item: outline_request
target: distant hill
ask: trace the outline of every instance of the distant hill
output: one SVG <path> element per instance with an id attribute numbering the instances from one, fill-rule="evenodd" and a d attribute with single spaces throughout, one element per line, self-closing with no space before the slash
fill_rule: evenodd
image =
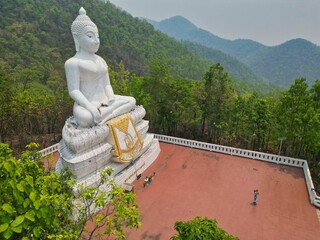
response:
<path id="1" fill-rule="evenodd" d="M 272 88 L 267 80 L 257 76 L 248 66 L 234 58 L 226 54 L 221 51 L 217 50 L 189 41 L 185 41 L 184 43 L 190 51 L 191 51 L 214 64 L 219 63 L 224 67 L 225 71 L 229 73 L 232 77 L 250 83 L 253 88 L 254 88 L 256 92 L 266 92 Z"/>
<path id="2" fill-rule="evenodd" d="M 260 75 L 284 86 L 288 87 L 292 84 L 296 78 L 306 78 L 309 85 L 313 84 L 315 80 L 320 79 L 320 48 L 314 44 L 304 39 L 294 39 L 277 46 L 268 48 L 255 53 L 243 60 L 253 71 Z"/>
<path id="3" fill-rule="evenodd" d="M 179 40 L 189 41 L 197 43 L 213 49 L 219 50 L 241 61 L 245 64 L 258 76 L 265 79 L 269 79 L 274 84 L 281 85 L 287 87 L 293 83 L 296 78 L 306 78 L 309 84 L 313 84 L 315 80 L 320 79 L 320 47 L 304 39 L 297 39 L 286 42 L 278 46 L 269 47 L 251 40 L 238 39 L 233 41 L 221 38 L 209 32 L 199 28 L 186 19 L 180 16 L 177 16 L 158 22 L 148 20 L 155 28 Z"/>
<path id="4" fill-rule="evenodd" d="M 250 40 L 245 40 L 239 39 L 234 41 L 221 38 L 211 33 L 196 26 L 184 17 L 180 16 L 176 16 L 171 18 L 158 22 L 148 19 L 147 21 L 151 24 L 158 30 L 167 34 L 172 37 L 179 40 L 183 40 L 195 42 L 205 46 L 219 50 L 225 53 L 238 59 L 242 59 L 247 57 L 252 54 L 267 47 L 257 42 Z"/>
<path id="5" fill-rule="evenodd" d="M 219 49 L 227 49 L 231 42 L 230 40 L 226 40 L 213 35 L 208 32 L 198 28 L 193 24 L 184 18 L 178 16 L 159 22 L 147 19 L 147 21 L 151 24 L 158 30 L 168 34 L 170 36 L 182 41 L 187 47 L 191 51 L 214 64 L 219 62 L 232 77 L 252 83 L 256 85 L 262 82 L 263 78 L 256 75 L 250 68 L 227 52 Z M 243 58 L 248 56 L 254 47 L 244 47 L 235 49 L 236 55 L 242 55 Z M 250 46 L 255 44 L 249 40 L 244 41 L 238 40 L 235 44 L 240 45 L 246 42 L 250 42 Z M 238 50 L 242 48 L 242 53 Z M 204 42 L 200 42 L 203 38 Z M 204 35 L 204 38 L 200 37 Z"/>

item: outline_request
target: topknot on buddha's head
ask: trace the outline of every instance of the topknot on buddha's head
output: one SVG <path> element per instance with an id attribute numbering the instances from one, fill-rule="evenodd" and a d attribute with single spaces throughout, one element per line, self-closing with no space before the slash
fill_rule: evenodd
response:
<path id="1" fill-rule="evenodd" d="M 86 14 L 86 12 L 84 8 L 82 6 L 79 11 L 79 15 L 77 17 L 73 22 L 71 26 L 71 31 L 74 37 L 76 36 L 74 35 L 78 36 L 80 35 L 83 29 L 87 26 L 95 27 L 96 29 L 96 26 Z"/>

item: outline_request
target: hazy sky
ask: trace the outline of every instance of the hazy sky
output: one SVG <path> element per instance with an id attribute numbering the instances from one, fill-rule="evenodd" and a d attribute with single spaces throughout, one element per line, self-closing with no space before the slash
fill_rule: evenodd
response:
<path id="1" fill-rule="evenodd" d="M 232 40 L 240 38 L 243 39 L 251 39 L 270 46 L 274 46 L 295 38 L 304 38 L 320 46 L 320 0 L 109 0 L 115 5 L 125 10 L 135 17 L 144 17 L 153 20 L 160 21 L 178 15 L 185 17 L 198 27 L 208 31 L 220 37 Z"/>

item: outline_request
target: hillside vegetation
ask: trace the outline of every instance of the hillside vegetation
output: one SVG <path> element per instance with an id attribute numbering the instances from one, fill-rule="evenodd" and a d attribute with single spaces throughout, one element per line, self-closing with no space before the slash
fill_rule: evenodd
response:
<path id="1" fill-rule="evenodd" d="M 313 84 L 315 80 L 320 79 L 320 47 L 319 47 L 304 39 L 295 39 L 286 42 L 278 46 L 266 48 L 255 53 L 243 60 L 251 69 L 259 75 L 272 80 L 273 83 L 277 83 L 286 87 L 288 87 L 293 84 L 296 78 L 306 78 L 309 84 Z"/>
<path id="2" fill-rule="evenodd" d="M 136 18 L 118 9 L 112 3 L 95 0 L 48 0 L 44 1 L 38 0 L 29 1 L 13 0 L 11 1 L 1 1 L 0 6 L 2 10 L 1 21 L 1 31 L 0 38 L 2 49 L 0 56 L 12 69 L 30 67 L 47 71 L 50 76 L 52 70 L 63 74 L 63 65 L 65 60 L 75 54 L 74 46 L 70 28 L 72 22 L 78 14 L 79 9 L 82 5 L 87 11 L 88 16 L 95 22 L 99 29 L 101 41 L 99 55 L 107 59 L 109 63 L 115 65 L 121 61 L 133 73 L 140 75 L 148 73 L 148 61 L 153 58 L 158 57 L 165 59 L 171 68 L 171 72 L 175 75 L 192 79 L 200 79 L 209 65 L 204 61 L 189 52 L 186 47 L 154 29 L 151 25 Z"/>
<path id="3" fill-rule="evenodd" d="M 235 88 L 243 92 L 244 90 L 249 91 L 252 89 L 258 93 L 263 94 L 270 93 L 270 91 L 275 89 L 276 87 L 269 84 L 269 82 L 261 77 L 258 77 L 248 66 L 234 58 L 221 51 L 210 48 L 203 45 L 188 41 L 183 42 L 189 50 L 193 52 L 202 58 L 207 60 L 214 64 L 220 63 L 224 67 L 225 71 L 229 73 L 232 78 L 233 76 L 234 87 L 239 81 L 239 86 Z"/>

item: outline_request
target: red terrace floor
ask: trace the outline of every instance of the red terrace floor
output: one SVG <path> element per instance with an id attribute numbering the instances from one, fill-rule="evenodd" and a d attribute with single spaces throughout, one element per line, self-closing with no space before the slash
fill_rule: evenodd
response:
<path id="1" fill-rule="evenodd" d="M 60 155 L 58 151 L 56 152 L 55 152 L 51 155 L 49 155 L 49 156 L 42 159 L 44 164 L 44 169 L 48 170 L 52 170 L 54 169 L 57 162 L 60 157 Z"/>
<path id="2" fill-rule="evenodd" d="M 176 233 L 173 227 L 175 222 L 179 220 L 190 220 L 197 216 L 204 216 L 217 219 L 219 226 L 231 234 L 238 237 L 242 240 L 320 240 L 320 225 L 315 208 L 309 201 L 302 169 L 290 167 L 205 151 L 164 143 L 160 143 L 161 153 L 155 162 L 143 173 L 141 179 L 134 181 L 141 217 L 142 227 L 137 230 L 130 230 L 127 234 L 127 239 L 132 240 L 167 240 Z M 157 175 L 150 187 L 143 188 L 144 177 L 155 171 Z M 260 192 L 257 206 L 252 206 L 253 191 L 257 187 Z"/>

